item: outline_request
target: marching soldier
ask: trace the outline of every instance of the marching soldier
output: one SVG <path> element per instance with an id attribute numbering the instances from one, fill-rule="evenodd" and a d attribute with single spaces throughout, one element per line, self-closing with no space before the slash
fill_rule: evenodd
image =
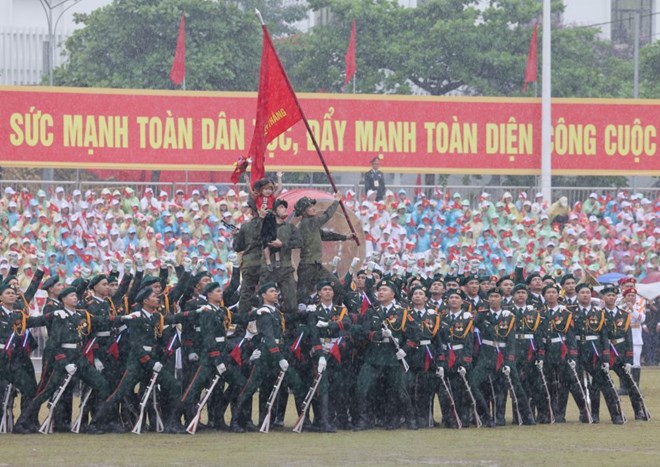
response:
<path id="1" fill-rule="evenodd" d="M 38 429 L 37 418 L 41 405 L 48 400 L 63 383 L 67 375 L 76 375 L 86 384 L 98 393 L 101 400 L 105 399 L 109 393 L 108 383 L 83 355 L 82 334 L 88 320 L 76 310 L 78 298 L 74 287 L 66 287 L 60 293 L 58 299 L 62 304 L 61 308 L 54 312 L 49 339 L 53 353 L 52 372 L 44 388 L 40 390 L 20 416 L 14 428 L 14 433 L 35 433 Z M 94 318 L 94 322 L 98 322 L 98 319 Z"/>
<path id="2" fill-rule="evenodd" d="M 586 422 L 588 410 L 585 397 L 577 371 L 577 343 L 575 338 L 573 318 L 572 313 L 565 307 L 559 304 L 559 286 L 551 284 L 543 287 L 543 296 L 546 304 L 545 355 L 544 367 L 546 374 L 546 379 L 550 386 L 553 403 L 553 410 L 556 423 L 565 423 L 565 416 L 569 390 L 578 404 L 582 420 Z"/>
<path id="3" fill-rule="evenodd" d="M 618 290 L 615 286 L 607 285 L 601 291 L 601 297 L 604 303 L 604 309 L 607 322 L 608 335 L 610 342 L 611 349 L 610 360 L 610 367 L 622 381 L 626 381 L 629 387 L 630 398 L 636 420 L 648 420 L 639 391 L 635 391 L 632 380 L 632 370 L 633 352 L 632 331 L 630 326 L 632 315 L 616 306 L 617 294 Z"/>
<path id="4" fill-rule="evenodd" d="M 415 419 L 411 400 L 405 385 L 404 372 L 401 367 L 405 363 L 406 352 L 398 346 L 405 341 L 405 333 L 408 322 L 408 314 L 406 310 L 393 303 L 397 288 L 390 282 L 385 280 L 378 283 L 378 305 L 374 307 L 368 312 L 363 325 L 369 341 L 364 358 L 364 362 L 357 381 L 357 399 L 359 418 L 358 422 L 354 429 L 359 430 L 366 430 L 370 424 L 367 418 L 367 398 L 379 378 L 384 377 L 386 390 L 391 391 L 406 419 L 406 425 L 408 429 L 417 429 L 417 424 Z M 399 422 L 390 418 L 387 423 L 388 428 L 393 429 L 398 427 Z M 397 418 L 401 414 L 396 412 Z"/>
<path id="5" fill-rule="evenodd" d="M 576 336 L 578 340 L 579 352 L 582 368 L 591 376 L 591 383 L 588 388 L 590 396 L 592 417 L 594 423 L 599 423 L 600 393 L 602 392 L 606 402 L 613 424 L 624 424 L 615 388 L 609 377 L 610 365 L 610 346 L 606 322 L 605 311 L 594 307 L 591 302 L 592 294 L 591 287 L 587 284 L 583 283 L 576 286 L 577 298 L 575 317 Z"/>

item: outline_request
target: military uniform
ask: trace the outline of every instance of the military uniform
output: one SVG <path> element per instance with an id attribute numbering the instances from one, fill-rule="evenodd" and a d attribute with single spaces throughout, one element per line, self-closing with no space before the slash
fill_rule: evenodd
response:
<path id="1" fill-rule="evenodd" d="M 247 314 L 251 309 L 251 301 L 260 278 L 261 271 L 262 251 L 260 239 L 260 233 L 263 220 L 257 216 L 241 226 L 237 234 L 233 240 L 233 249 L 238 253 L 242 253 L 240 266 L 241 282 L 240 290 L 239 311 L 240 314 Z"/>

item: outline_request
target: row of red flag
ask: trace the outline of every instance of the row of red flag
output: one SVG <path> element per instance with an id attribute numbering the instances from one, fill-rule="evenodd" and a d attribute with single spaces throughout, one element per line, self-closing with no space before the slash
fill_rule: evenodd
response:
<path id="1" fill-rule="evenodd" d="M 285 131 L 301 120 L 306 121 L 294 91 L 274 47 L 266 26 L 262 24 L 263 36 L 263 44 L 260 71 L 255 128 L 247 158 L 242 157 L 237 161 L 231 182 L 237 183 L 251 162 L 251 183 L 253 184 L 265 176 L 264 155 L 267 145 Z M 171 81 L 178 86 L 185 82 L 185 14 L 181 19 L 179 27 L 176 51 L 170 74 Z M 530 43 L 523 89 L 525 93 L 527 83 L 537 81 L 537 36 L 538 24 L 535 24 Z M 344 85 L 348 84 L 355 76 L 357 68 L 356 63 L 356 21 L 353 19 L 349 43 L 345 56 L 346 75 Z"/>

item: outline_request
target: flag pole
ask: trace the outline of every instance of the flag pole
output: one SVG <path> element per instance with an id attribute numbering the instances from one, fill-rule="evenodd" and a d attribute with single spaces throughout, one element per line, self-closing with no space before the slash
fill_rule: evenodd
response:
<path id="1" fill-rule="evenodd" d="M 291 84 L 277 53 L 275 51 L 274 55 L 280 67 L 284 72 L 283 74 L 287 85 L 299 109 L 308 134 L 312 141 L 334 193 L 338 193 L 337 187 L 323 156 L 318 143 L 309 124 Z M 340 200 L 339 203 L 345 218 L 358 246 L 360 245 L 359 239 L 342 200 Z M 259 20 L 265 34 L 268 34 L 269 40 L 271 39 L 262 16 L 259 10 L 255 8 L 255 13 Z"/>

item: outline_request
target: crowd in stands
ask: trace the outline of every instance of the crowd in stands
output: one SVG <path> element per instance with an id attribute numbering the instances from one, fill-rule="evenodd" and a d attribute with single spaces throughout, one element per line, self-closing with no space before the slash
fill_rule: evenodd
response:
<path id="1" fill-rule="evenodd" d="M 483 274 L 501 275 L 511 273 L 517 264 L 548 273 L 560 268 L 596 277 L 612 271 L 641 278 L 658 269 L 658 254 L 660 198 L 648 199 L 642 195 L 623 191 L 609 195 L 590 194 L 585 200 L 569 205 L 566 196 L 547 204 L 540 193 L 533 198 L 524 191 L 514 194 L 506 192 L 499 200 L 485 192 L 475 199 L 437 189 L 430 195 L 403 190 L 397 192 L 387 191 L 382 201 L 376 201 L 376 192 L 369 192 L 360 200 L 352 190 L 345 192 L 344 203 L 362 222 L 368 259 L 388 270 L 416 268 L 445 274 L 461 260 L 468 261 Z M 131 188 L 84 192 L 57 187 L 52 194 L 39 190 L 5 188 L 0 203 L 0 274 L 5 275 L 10 265 L 19 263 L 21 288 L 27 286 L 40 258 L 45 256 L 48 266 L 46 275 L 57 275 L 69 281 L 76 277 L 106 272 L 114 266 L 132 266 L 132 262 L 143 263 L 146 273 L 154 273 L 162 266 L 174 266 L 187 256 L 195 262 L 203 260 L 216 281 L 224 285 L 229 279 L 237 256 L 232 250 L 232 230 L 249 219 L 248 192 L 211 185 L 202 190 L 167 192 L 145 188 L 139 193 Z"/>

